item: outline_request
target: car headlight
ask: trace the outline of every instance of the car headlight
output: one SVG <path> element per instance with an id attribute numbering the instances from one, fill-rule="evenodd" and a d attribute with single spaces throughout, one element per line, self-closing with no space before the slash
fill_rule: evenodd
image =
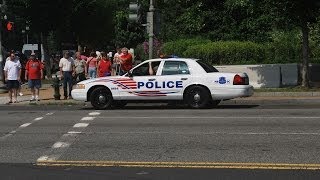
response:
<path id="1" fill-rule="evenodd" d="M 83 84 L 77 84 L 75 88 L 76 89 L 85 89 L 85 85 Z"/>

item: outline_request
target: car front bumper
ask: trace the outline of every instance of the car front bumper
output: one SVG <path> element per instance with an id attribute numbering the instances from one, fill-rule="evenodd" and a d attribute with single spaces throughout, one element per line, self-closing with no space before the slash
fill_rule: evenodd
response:
<path id="1" fill-rule="evenodd" d="M 74 100 L 83 101 L 87 101 L 87 93 L 85 89 L 73 89 L 71 93 L 72 97 Z"/>

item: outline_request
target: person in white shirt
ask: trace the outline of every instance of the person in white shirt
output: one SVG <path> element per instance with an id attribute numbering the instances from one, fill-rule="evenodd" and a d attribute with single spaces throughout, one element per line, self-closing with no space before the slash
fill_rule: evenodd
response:
<path id="1" fill-rule="evenodd" d="M 120 73 L 120 67 L 121 69 L 120 65 L 121 67 L 120 60 L 120 56 L 122 55 L 121 50 L 121 48 L 117 48 L 117 51 L 114 56 L 112 68 L 113 68 L 113 75 L 119 75 Z"/>
<path id="2" fill-rule="evenodd" d="M 73 74 L 75 71 L 74 59 L 71 57 L 70 56 L 69 52 L 65 52 L 64 55 L 64 57 L 60 59 L 59 65 L 60 69 L 61 77 L 60 79 L 64 78 L 63 79 L 64 99 L 66 99 L 68 98 L 69 95 L 69 99 L 72 99 L 71 93 L 73 84 Z M 69 90 L 68 92 L 68 88 L 69 86 Z"/>
<path id="3" fill-rule="evenodd" d="M 9 100 L 8 104 L 13 103 L 17 103 L 17 90 L 18 90 L 20 85 L 21 67 L 20 61 L 16 58 L 14 53 L 11 53 L 10 56 L 10 60 L 6 61 L 5 63 L 4 70 L 5 80 L 7 83 L 7 87 L 9 91 L 8 96 L 9 94 Z M 13 93 L 13 98 L 12 96 Z"/>

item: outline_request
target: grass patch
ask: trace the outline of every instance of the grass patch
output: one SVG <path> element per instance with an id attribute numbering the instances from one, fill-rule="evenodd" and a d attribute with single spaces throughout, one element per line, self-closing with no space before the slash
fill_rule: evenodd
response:
<path id="1" fill-rule="evenodd" d="M 255 92 L 320 92 L 320 88 L 307 88 L 299 86 L 295 87 L 291 87 L 279 88 L 266 88 L 254 89 Z"/>

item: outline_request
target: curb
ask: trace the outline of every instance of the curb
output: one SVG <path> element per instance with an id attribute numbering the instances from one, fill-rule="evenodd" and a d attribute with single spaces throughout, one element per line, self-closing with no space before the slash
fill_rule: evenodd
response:
<path id="1" fill-rule="evenodd" d="M 251 97 L 320 97 L 320 92 L 254 92 L 254 95 Z"/>
<path id="2" fill-rule="evenodd" d="M 245 99 L 236 99 L 224 101 L 219 104 L 221 105 L 320 105 L 320 98 L 315 99 L 305 98 L 299 99 L 295 99 L 291 98 L 293 99 L 249 99 L 251 100 Z"/>

